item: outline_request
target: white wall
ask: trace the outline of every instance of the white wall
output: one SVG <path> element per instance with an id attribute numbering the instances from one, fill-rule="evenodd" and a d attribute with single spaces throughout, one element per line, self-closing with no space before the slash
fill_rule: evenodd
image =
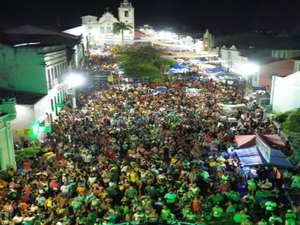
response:
<path id="1" fill-rule="evenodd" d="M 271 98 L 271 102 L 272 108 L 274 112 L 283 112 L 295 109 L 300 107 L 300 72 L 297 72 L 289 76 L 283 78 L 281 77 L 277 77 L 273 76 L 272 83 Z"/>
<path id="2" fill-rule="evenodd" d="M 24 105 L 16 104 L 16 113 L 17 115 L 15 119 L 11 121 L 12 130 L 21 129 L 27 129 L 31 123 L 35 120 L 35 116 L 34 109 L 33 105 Z"/>

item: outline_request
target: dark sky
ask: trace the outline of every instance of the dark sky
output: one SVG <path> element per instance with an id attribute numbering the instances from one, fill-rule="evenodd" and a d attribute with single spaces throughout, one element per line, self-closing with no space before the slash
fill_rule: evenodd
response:
<path id="1" fill-rule="evenodd" d="M 204 29 L 209 28 L 210 30 L 229 31 L 255 30 L 264 29 L 288 30 L 300 28 L 300 15 L 299 10 L 300 2 L 296 0 L 272 0 L 206 0 L 130 0 L 135 8 L 136 25 L 140 25 L 147 24 L 155 26 L 182 27 L 186 29 Z M 59 21 L 63 28 L 75 27 L 81 23 L 80 17 L 84 15 L 94 15 L 100 17 L 106 11 L 106 7 L 109 7 L 113 14 L 117 17 L 117 8 L 120 4 L 120 0 L 86 0 L 82 1 L 58 0 L 42 0 L 38 1 L 30 0 L 25 1 L 15 0 L 5 1 L 6 6 L 2 6 L 0 12 L 0 25 L 4 26 L 9 25 L 37 24 L 44 25 L 55 25 Z"/>

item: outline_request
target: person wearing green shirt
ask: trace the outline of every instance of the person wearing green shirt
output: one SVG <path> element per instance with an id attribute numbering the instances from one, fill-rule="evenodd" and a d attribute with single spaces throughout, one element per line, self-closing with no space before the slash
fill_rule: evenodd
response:
<path id="1" fill-rule="evenodd" d="M 195 222 L 197 218 L 196 214 L 191 211 L 189 211 L 189 212 L 186 216 L 186 217 L 188 221 L 188 222 L 193 223 Z"/>
<path id="2" fill-rule="evenodd" d="M 233 202 L 229 202 L 227 205 L 226 212 L 226 216 L 228 219 L 232 219 L 234 215 L 236 212 L 236 205 L 234 204 L 231 203 Z"/>
<path id="3" fill-rule="evenodd" d="M 167 221 L 171 216 L 171 210 L 165 205 L 164 205 L 162 210 L 160 216 L 163 221 Z"/>
<path id="4" fill-rule="evenodd" d="M 219 204 L 219 203 L 223 202 L 224 198 L 221 194 L 222 193 L 217 192 L 219 193 L 214 194 L 216 195 L 213 194 L 208 197 L 208 200 L 211 201 L 212 204 L 215 205 Z"/>
<path id="5" fill-rule="evenodd" d="M 88 213 L 88 215 L 86 223 L 88 225 L 94 225 L 97 219 L 97 217 L 98 217 L 96 212 L 94 211 L 92 211 Z"/>
<path id="6" fill-rule="evenodd" d="M 237 192 L 233 191 L 229 191 L 227 194 L 227 196 L 232 202 L 236 202 L 240 201 L 240 194 Z"/>
<path id="7" fill-rule="evenodd" d="M 233 217 L 233 220 L 236 224 L 240 224 L 242 221 L 242 214 L 240 212 L 236 212 Z"/>
<path id="8" fill-rule="evenodd" d="M 164 195 L 164 199 L 166 200 L 166 204 L 170 207 L 168 208 L 173 208 L 175 204 L 177 201 L 177 194 L 172 190 L 174 189 L 169 189 L 169 192 Z"/>
<path id="9" fill-rule="evenodd" d="M 215 205 L 212 209 L 212 215 L 215 221 L 216 220 L 220 220 L 223 215 L 224 210 L 218 205 Z"/>
<path id="10" fill-rule="evenodd" d="M 254 194 L 255 191 L 257 187 L 256 183 L 253 178 L 251 180 L 250 178 L 247 182 L 247 188 L 249 193 Z"/>
<path id="11" fill-rule="evenodd" d="M 183 218 L 187 218 L 187 216 L 191 211 L 191 209 L 189 205 L 185 205 L 183 209 L 182 210 L 182 214 Z"/>
<path id="12" fill-rule="evenodd" d="M 263 218 L 256 224 L 259 225 L 268 225 L 268 222 Z"/>
<path id="13" fill-rule="evenodd" d="M 114 78 L 112 74 L 111 74 L 107 77 L 107 81 L 110 85 L 113 84 Z"/>
<path id="14" fill-rule="evenodd" d="M 271 213 L 272 212 L 276 209 L 277 205 L 277 203 L 272 201 L 267 201 L 265 204 L 266 211 Z"/>
<path id="15" fill-rule="evenodd" d="M 274 225 L 279 223 L 279 224 L 283 223 L 283 220 L 278 216 L 273 213 L 271 217 L 269 217 L 269 221 L 268 219 L 269 225 Z"/>
<path id="16" fill-rule="evenodd" d="M 293 211 L 292 209 L 288 209 L 286 213 L 285 214 L 285 225 L 295 225 L 296 223 L 296 215 Z"/>
<path id="17" fill-rule="evenodd" d="M 126 188 L 125 195 L 125 196 L 131 199 L 133 199 L 137 194 L 137 190 L 132 186 L 130 186 L 127 190 Z"/>

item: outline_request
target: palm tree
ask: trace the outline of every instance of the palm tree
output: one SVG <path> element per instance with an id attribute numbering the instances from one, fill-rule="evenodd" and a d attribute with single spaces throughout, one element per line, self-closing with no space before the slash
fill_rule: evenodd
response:
<path id="1" fill-rule="evenodd" d="M 116 22 L 114 23 L 113 24 L 113 33 L 115 34 L 119 34 L 121 31 L 122 39 L 122 45 L 124 42 L 124 30 L 129 30 L 133 28 L 130 24 L 127 24 L 123 22 Z"/>

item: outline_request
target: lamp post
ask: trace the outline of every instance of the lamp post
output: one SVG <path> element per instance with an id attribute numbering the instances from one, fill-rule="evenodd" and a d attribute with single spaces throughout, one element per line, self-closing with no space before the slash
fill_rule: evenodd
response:
<path id="1" fill-rule="evenodd" d="M 68 75 L 65 81 L 71 90 L 72 96 L 72 106 L 74 109 L 77 108 L 76 97 L 76 87 L 77 87 L 81 86 L 84 82 L 84 77 L 80 74 L 74 73 L 72 73 Z"/>

